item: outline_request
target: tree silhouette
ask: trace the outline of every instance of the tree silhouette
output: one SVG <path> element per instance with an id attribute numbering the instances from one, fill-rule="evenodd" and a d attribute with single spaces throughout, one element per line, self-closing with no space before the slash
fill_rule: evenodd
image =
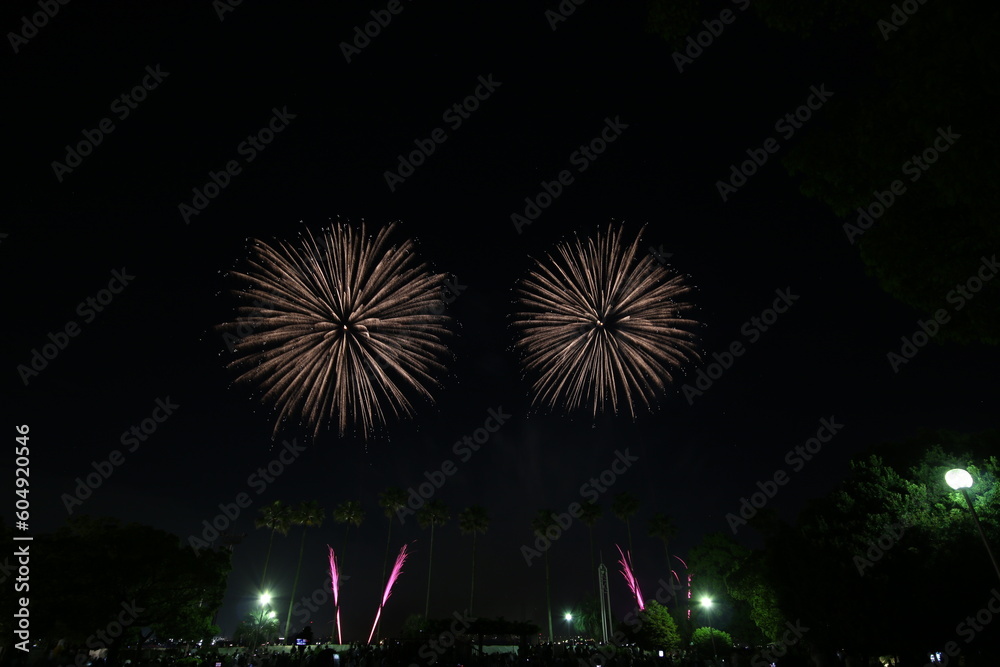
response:
<path id="1" fill-rule="evenodd" d="M 418 522 L 422 528 L 430 528 L 430 544 L 428 564 L 427 591 L 425 607 L 425 618 L 429 618 L 429 613 L 432 569 L 435 527 L 448 521 L 450 517 L 449 511 L 443 501 L 437 500 L 431 500 L 420 509 L 417 514 Z"/>
<path id="2" fill-rule="evenodd" d="M 677 533 L 677 528 L 672 518 L 661 512 L 653 515 L 650 520 L 649 529 L 650 536 L 660 539 L 663 543 L 666 555 L 667 571 L 667 579 L 672 585 L 674 582 L 672 575 L 673 569 L 669 547 L 669 542 Z"/>
<path id="3" fill-rule="evenodd" d="M 265 592 L 266 577 L 274 536 L 277 531 L 286 537 L 291 526 L 291 508 L 277 499 L 271 504 L 261 508 L 258 517 L 255 521 L 256 528 L 270 528 L 270 534 L 267 553 L 262 575 L 260 588 L 261 592 Z"/>
<path id="4" fill-rule="evenodd" d="M 616 517 L 625 522 L 627 528 L 628 544 L 630 555 L 632 551 L 632 543 L 630 527 L 630 518 L 636 514 L 639 506 L 639 500 L 627 492 L 623 492 L 616 495 L 613 501 L 612 510 Z"/>
<path id="5" fill-rule="evenodd" d="M 461 512 L 458 517 L 460 530 L 464 534 L 472 534 L 472 551 L 471 572 L 470 597 L 469 613 L 471 616 L 473 609 L 476 563 L 476 537 L 477 533 L 481 533 L 485 534 L 489 525 L 489 519 L 484 508 L 478 505 L 474 505 Z"/>
<path id="6" fill-rule="evenodd" d="M 378 599 L 380 603 L 386 583 L 386 576 L 390 547 L 392 522 L 399 510 L 406 506 L 406 492 L 398 487 L 389 487 L 379 495 L 379 505 L 383 510 L 387 520 L 387 535 L 382 574 L 378 594 Z M 380 637 L 381 618 L 376 631 L 376 640 Z"/>
<path id="7" fill-rule="evenodd" d="M 345 562 L 349 533 L 352 524 L 358 529 L 364 520 L 364 512 L 361 503 L 357 501 L 344 501 L 335 508 L 333 515 L 334 520 L 338 523 L 342 523 L 346 524 L 344 546 L 337 559 L 342 568 Z"/>
<path id="8" fill-rule="evenodd" d="M 548 556 L 549 548 L 546 548 L 544 552 L 546 605 L 547 609 L 548 629 L 549 642 L 554 641 L 551 604 L 551 594 L 549 560 Z M 552 523 L 553 510 L 544 509 L 538 511 L 531 523 L 532 531 L 539 537 L 544 537 L 546 530 Z"/>
<path id="9" fill-rule="evenodd" d="M 305 544 L 306 530 L 311 527 L 319 527 L 325 519 L 325 512 L 316 501 L 308 501 L 300 504 L 293 512 L 292 520 L 293 524 L 302 526 L 302 537 L 300 543 L 300 552 L 294 581 L 284 628 L 284 636 L 289 637 L 291 617 L 297 590 Z"/>

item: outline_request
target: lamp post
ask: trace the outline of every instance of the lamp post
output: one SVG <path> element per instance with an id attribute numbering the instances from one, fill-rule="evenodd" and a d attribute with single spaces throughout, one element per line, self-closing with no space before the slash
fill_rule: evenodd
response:
<path id="1" fill-rule="evenodd" d="M 571 612 L 566 612 L 564 615 L 564 619 L 567 623 L 567 626 L 571 637 L 572 635 L 572 624 L 573 616 Z"/>
<path id="2" fill-rule="evenodd" d="M 960 491 L 964 497 L 969 507 L 970 513 L 977 528 L 998 578 L 1000 578 L 1000 567 L 990 547 L 967 489 L 972 488 L 973 482 L 973 478 L 965 469 L 951 469 L 945 475 L 946 483 L 954 490 Z"/>
<path id="3" fill-rule="evenodd" d="M 713 660 L 716 665 L 718 660 L 716 645 L 714 639 L 714 630 L 711 624 L 711 618 L 710 613 L 713 602 L 708 596 L 701 599 L 701 604 L 705 609 L 708 617 L 710 636 L 713 649 Z"/>

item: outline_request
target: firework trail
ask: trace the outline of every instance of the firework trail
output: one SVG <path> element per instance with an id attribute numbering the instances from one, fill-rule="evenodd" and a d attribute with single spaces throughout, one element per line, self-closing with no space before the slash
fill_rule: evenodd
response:
<path id="1" fill-rule="evenodd" d="M 245 286 L 237 294 L 241 301 L 237 319 L 220 327 L 242 333 L 251 328 L 234 347 L 237 358 L 227 365 L 242 370 L 236 382 L 254 384 L 262 393 L 261 399 L 276 407 L 275 437 L 284 421 L 294 417 L 313 427 L 315 437 L 324 423 L 335 419 L 342 437 L 351 423 L 367 437 L 376 425 L 384 425 L 388 418 L 415 415 L 410 393 L 433 401 L 429 390 L 440 385 L 434 376 L 444 371 L 441 359 L 446 355 L 447 318 L 443 313 L 443 274 L 434 274 L 415 258 L 413 242 L 407 240 L 397 247 L 387 245 L 395 223 L 381 229 L 375 237 L 339 222 L 314 236 L 309 230 L 295 243 L 279 243 L 276 248 L 256 240 L 246 272 L 232 272 Z"/>
<path id="2" fill-rule="evenodd" d="M 331 585 L 335 608 L 335 613 L 338 637 L 338 644 L 343 644 L 341 628 L 339 598 L 339 570 L 336 564 L 334 551 L 328 544 L 331 581 Z"/>
<path id="3" fill-rule="evenodd" d="M 631 558 L 630 554 L 626 555 L 622 550 L 620 546 L 616 545 L 621 556 L 619 563 L 622 567 L 621 572 L 625 579 L 628 586 L 636 599 L 640 611 L 644 609 L 644 603 L 640 588 L 631 566 Z"/>
<path id="4" fill-rule="evenodd" d="M 692 306 L 680 300 L 691 291 L 680 275 L 673 275 L 648 253 L 639 252 L 641 232 L 629 246 L 622 243 L 622 228 L 615 230 L 609 225 L 608 230 L 584 241 L 560 244 L 547 261 L 540 261 L 518 287 L 520 311 L 514 314 L 513 325 L 521 335 L 515 346 L 522 355 L 522 368 L 533 375 L 533 405 L 562 406 L 569 411 L 589 407 L 594 416 L 609 406 L 617 414 L 620 401 L 635 418 L 636 403 L 643 403 L 648 410 L 656 397 L 674 379 L 670 372 L 699 357 L 692 330 L 699 324 L 685 316 Z"/>
<path id="5" fill-rule="evenodd" d="M 370 643 L 380 619 L 383 608 L 391 593 L 392 588 L 402 571 L 402 567 L 408 556 L 407 549 L 407 545 L 403 544 L 387 582 L 386 586 L 368 641 Z"/>

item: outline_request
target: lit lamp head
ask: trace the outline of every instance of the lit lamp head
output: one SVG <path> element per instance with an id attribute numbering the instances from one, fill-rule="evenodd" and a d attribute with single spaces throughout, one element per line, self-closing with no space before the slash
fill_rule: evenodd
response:
<path id="1" fill-rule="evenodd" d="M 567 621 L 572 621 L 573 617 L 571 613 L 567 612 L 564 615 L 564 619 Z"/>
<path id="2" fill-rule="evenodd" d="M 265 606 L 269 604 L 271 600 L 271 595 L 265 592 L 260 595 L 259 599 L 259 603 L 261 606 Z"/>
<path id="3" fill-rule="evenodd" d="M 710 597 L 705 597 L 701 599 L 700 603 L 703 607 L 707 608 L 711 607 L 713 603 Z"/>
<path id="4" fill-rule="evenodd" d="M 957 490 L 971 488 L 973 484 L 973 478 L 965 469 L 951 469 L 945 475 L 946 482 L 952 489 Z"/>

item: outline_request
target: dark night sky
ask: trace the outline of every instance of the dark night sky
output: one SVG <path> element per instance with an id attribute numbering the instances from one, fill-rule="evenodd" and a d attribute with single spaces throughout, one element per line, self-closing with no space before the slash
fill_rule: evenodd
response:
<path id="1" fill-rule="evenodd" d="M 255 600 L 268 534 L 252 528 L 257 509 L 273 501 L 318 500 L 329 512 L 343 500 L 361 500 L 368 515 L 347 549 L 343 595 L 345 633 L 365 636 L 375 612 L 386 527 L 376 496 L 388 486 L 412 487 L 453 455 L 452 443 L 481 426 L 489 409 L 501 406 L 511 419 L 436 493 L 454 513 L 436 537 L 432 615 L 446 616 L 467 606 L 469 539 L 459 534 L 454 514 L 471 504 L 484 504 L 493 520 L 479 550 L 478 614 L 544 621 L 543 566 L 527 567 L 519 552 L 537 508 L 563 510 L 625 448 L 640 459 L 599 501 L 608 511 L 594 534 L 606 557 L 625 537 L 624 525 L 609 514 L 612 495 L 627 490 L 642 499 L 633 527 L 637 576 L 652 589 L 663 572 L 662 546 L 644 533 L 650 515 L 661 510 L 677 518 L 677 551 L 684 555 L 708 532 L 729 530 L 724 516 L 784 464 L 785 452 L 815 434 L 820 418 L 835 416 L 844 429 L 770 501 L 787 518 L 842 479 L 849 456 L 879 441 L 905 439 L 921 427 L 975 430 L 996 426 L 998 351 L 933 344 L 895 375 L 885 359 L 921 315 L 881 291 L 827 207 L 804 197 L 779 161 L 801 135 L 825 122 L 822 109 L 724 205 L 714 185 L 744 153 L 774 135 L 774 121 L 804 102 L 813 84 L 848 98 L 866 53 L 852 44 L 800 40 L 770 31 L 748 10 L 681 75 L 665 41 L 643 31 L 639 6 L 584 4 L 553 32 L 543 13 L 556 5 L 410 4 L 348 65 L 338 46 L 383 3 L 282 3 L 280 8 L 243 3 L 220 22 L 211 2 L 68 4 L 16 54 L 7 50 L 7 163 L 14 172 L 0 251 L 7 316 L 8 422 L 32 426 L 32 533 L 52 532 L 68 518 L 60 497 L 119 445 L 120 433 L 149 416 L 158 397 L 180 406 L 75 512 L 139 521 L 187 538 L 243 490 L 254 498 L 232 527 L 248 536 L 236 549 L 220 626 L 228 634 Z M 226 272 L 247 255 L 247 238 L 285 239 L 339 217 L 375 227 L 401 219 L 396 238 L 416 237 L 422 258 L 467 287 L 448 311 L 456 320 L 455 357 L 436 402 L 366 443 L 327 431 L 316 442 L 294 427 L 271 442 L 271 416 L 233 382 L 218 325 L 234 315 Z M 516 280 L 559 240 L 591 232 L 613 219 L 670 254 L 673 268 L 692 277 L 706 355 L 724 348 L 787 287 L 800 298 L 693 406 L 674 390 L 651 416 L 591 418 L 531 413 L 507 324 Z M 509 216 L 565 168 L 574 149 L 597 135 L 608 116 L 629 127 L 532 225 L 516 233 Z M 177 206 L 237 154 L 240 142 L 266 124 L 277 106 L 297 116 L 202 213 L 185 225 Z M 393 526 L 393 554 L 405 539 L 415 551 L 384 613 L 390 632 L 424 606 L 428 537 L 412 520 Z M 578 601 L 588 588 L 585 526 L 577 523 L 552 547 L 554 612 Z M 308 534 L 299 596 L 323 587 L 326 543 L 341 547 L 344 528 L 330 520 Z M 412 177 L 391 193 L 382 173 L 439 126 L 449 135 Z M 50 164 L 107 116 L 116 129 L 60 184 Z M 15 370 L 71 319 L 82 332 L 25 387 Z M 299 459 L 259 496 L 247 484 L 248 476 L 275 456 L 285 436 L 308 445 Z M 441 112 L 474 91 L 480 74 L 502 83 L 457 130 L 448 129 Z M 75 309 L 123 267 L 136 278 L 90 323 Z M 170 74 L 122 121 L 110 103 L 157 65 Z M 299 537 L 299 529 L 274 544 L 279 595 L 290 591 Z M 3 25 L 10 31 L 37 5 L 19 1 L 5 8 Z M 627 604 L 625 588 L 612 567 L 616 609 Z M 330 621 L 329 604 L 310 618 L 318 627 Z"/>

